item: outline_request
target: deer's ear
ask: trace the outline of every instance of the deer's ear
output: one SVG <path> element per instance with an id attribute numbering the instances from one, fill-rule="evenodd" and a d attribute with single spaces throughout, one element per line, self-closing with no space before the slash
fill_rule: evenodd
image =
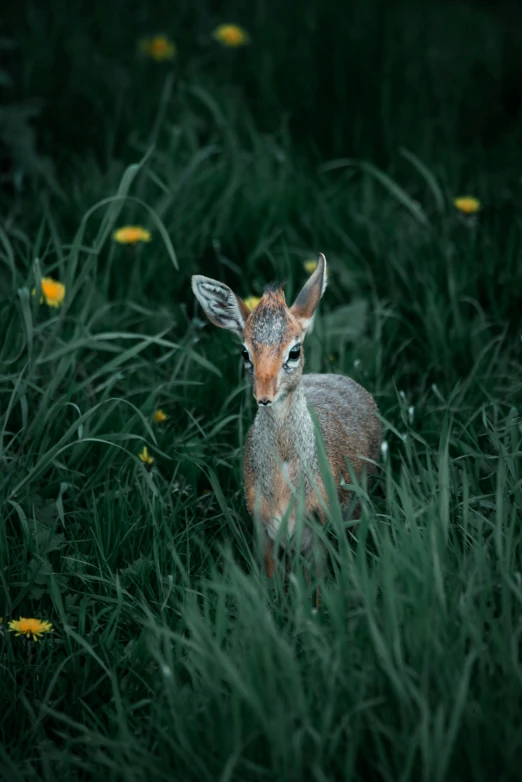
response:
<path id="1" fill-rule="evenodd" d="M 324 255 L 320 252 L 317 265 L 315 270 L 301 290 L 291 308 L 291 312 L 301 324 L 304 331 L 310 331 L 313 324 L 313 319 L 316 308 L 326 288 L 327 278 L 326 260 Z"/>
<path id="2" fill-rule="evenodd" d="M 218 281 L 199 275 L 192 275 L 192 289 L 208 318 L 214 325 L 231 330 L 242 337 L 245 323 L 250 313 L 245 303 L 226 285 Z"/>

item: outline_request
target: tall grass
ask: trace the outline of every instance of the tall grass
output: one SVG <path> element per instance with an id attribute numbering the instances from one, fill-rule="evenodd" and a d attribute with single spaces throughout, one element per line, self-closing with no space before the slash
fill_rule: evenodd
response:
<path id="1" fill-rule="evenodd" d="M 310 3 L 299 11 L 288 1 L 276 26 L 269 5 L 257 3 L 250 28 L 263 43 L 239 54 L 241 66 L 206 49 L 198 36 L 222 19 L 210 5 L 181 4 L 176 19 L 195 36 L 180 37 L 180 73 L 135 63 L 127 43 L 167 22 L 161 4 L 131 12 L 120 27 L 100 23 L 123 14 L 118 3 L 60 14 L 32 6 L 24 23 L 10 12 L 27 56 L 25 91 L 48 89 L 45 121 L 39 126 L 42 149 L 55 152 L 58 189 L 42 191 L 34 184 L 9 199 L 0 229 L 0 615 L 1 776 L 8 780 L 269 780 L 516 780 L 521 759 L 521 476 L 520 198 L 513 165 L 518 132 L 509 125 L 485 148 L 450 135 L 458 121 L 458 83 L 447 87 L 448 104 L 433 124 L 425 116 L 437 105 L 440 82 L 423 81 L 411 66 L 425 39 L 414 40 L 415 11 L 402 5 L 370 19 L 361 5 L 345 16 Z M 329 260 L 329 286 L 306 347 L 306 370 L 348 373 L 375 394 L 383 418 L 386 447 L 372 486 L 356 486 L 362 510 L 359 525 L 343 530 L 335 502 L 322 536 L 329 564 L 320 577 L 322 608 L 314 614 L 304 564 L 297 557 L 288 586 L 265 577 L 242 495 L 242 448 L 254 412 L 233 339 L 208 325 L 190 292 L 189 277 L 196 271 L 224 280 L 241 295 L 259 294 L 267 281 L 285 278 L 289 300 L 304 280 L 303 262 L 322 250 Z M 79 127 L 76 144 L 63 145 L 73 114 L 51 123 L 57 65 L 42 49 L 49 40 L 84 51 L 61 97 L 72 112 L 71 92 L 80 83 L 99 126 Z M 502 23 L 463 6 L 449 11 L 457 44 L 473 15 L 479 41 L 492 28 L 488 63 L 502 63 Z M 52 620 L 56 632 L 34 645 L 7 632 L 7 621 L 21 615 Z M 112 57 L 130 83 L 97 85 L 107 66 L 89 69 L 90 29 L 101 31 L 97 47 Z M 361 65 L 379 92 L 357 88 L 360 101 L 344 101 L 345 64 L 365 50 Z M 134 250 L 115 244 L 112 230 L 126 222 L 145 225 L 153 241 Z M 66 283 L 65 305 L 51 310 L 31 293 L 47 275 Z M 459 217 L 451 200 L 463 190 L 478 195 L 486 207 L 473 222 Z M 315 71 L 321 47 L 307 45 L 302 30 L 325 27 L 337 42 Z M 285 38 L 294 24 L 296 45 L 291 57 L 303 65 L 283 84 Z M 477 52 L 470 43 L 460 78 L 467 89 Z M 438 49 L 441 30 L 423 31 L 441 57 L 459 46 Z M 335 113 L 320 94 L 315 120 L 313 93 L 327 84 Z M 338 47 L 348 25 L 354 47 L 348 55 Z M 145 444 L 155 461 L 148 470 L 137 457 Z M 151 417 L 158 406 L 170 417 L 160 426 Z M 383 41 L 378 68 L 369 45 Z M 89 19 L 88 31 L 79 35 L 78 19 Z M 282 122 L 281 106 L 291 111 L 290 125 Z M 134 89 L 141 104 L 127 102 Z"/>

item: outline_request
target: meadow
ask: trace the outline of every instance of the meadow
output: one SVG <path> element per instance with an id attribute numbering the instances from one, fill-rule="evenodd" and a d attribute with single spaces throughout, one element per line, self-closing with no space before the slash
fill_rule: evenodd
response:
<path id="1" fill-rule="evenodd" d="M 2 10 L 0 253 L 0 778 L 13 782 L 80 780 L 129 781 L 363 780 L 413 782 L 516 780 L 522 763 L 522 560 L 521 169 L 522 68 L 513 16 L 480 4 L 340 3 L 293 2 L 213 3 L 98 4 L 29 2 Z M 209 324 L 190 290 L 191 273 L 222 279 L 244 297 L 261 295 L 265 283 L 285 279 L 287 301 L 299 290 L 319 250 L 329 259 L 329 282 L 313 332 L 305 342 L 306 371 L 347 373 L 374 394 L 382 417 L 385 441 L 374 483 L 354 486 L 362 508 L 359 525 L 345 529 L 335 501 L 323 535 L 330 565 L 320 578 L 322 607 L 315 613 L 300 560 L 288 587 L 266 577 L 242 494 L 242 451 L 255 408 L 234 338 Z M 20 616 L 49 621 L 54 629 L 36 642 L 9 630 Z M 230 46 L 212 35 L 221 23 L 234 23 L 249 34 L 240 46 Z M 63 301 L 41 301 L 38 293 L 46 277 L 63 284 Z M 150 240 L 126 244 L 115 239 L 117 229 L 140 225 Z M 456 208 L 454 199 L 469 195 L 481 202 L 472 215 Z M 151 45 L 156 34 L 177 48 Z"/>

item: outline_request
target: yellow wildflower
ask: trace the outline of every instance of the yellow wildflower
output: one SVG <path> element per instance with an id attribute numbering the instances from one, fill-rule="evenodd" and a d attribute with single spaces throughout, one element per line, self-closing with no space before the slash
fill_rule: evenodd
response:
<path id="1" fill-rule="evenodd" d="M 463 196 L 455 199 L 453 203 L 456 208 L 463 214 L 468 215 L 472 215 L 476 213 L 480 210 L 481 204 L 479 200 L 471 196 Z"/>
<path id="2" fill-rule="evenodd" d="M 260 301 L 260 298 L 255 296 L 250 296 L 245 299 L 244 298 L 244 302 L 247 307 L 251 312 L 256 308 Z"/>
<path id="3" fill-rule="evenodd" d="M 309 274 L 311 274 L 316 270 L 317 266 L 317 260 L 308 260 L 303 263 L 303 264 L 305 271 Z"/>
<path id="4" fill-rule="evenodd" d="M 36 641 L 45 633 L 49 633 L 54 632 L 51 622 L 44 621 L 34 618 L 22 618 L 21 616 L 19 620 L 13 620 L 9 622 L 9 631 L 14 632 L 17 637 L 23 635 Z"/>
<path id="5" fill-rule="evenodd" d="M 154 413 L 153 417 L 153 421 L 158 424 L 163 423 L 166 419 L 167 421 L 168 417 L 166 413 L 161 409 L 157 409 Z"/>
<path id="6" fill-rule="evenodd" d="M 113 239 L 119 243 L 124 244 L 134 245 L 140 242 L 149 242 L 151 239 L 151 233 L 139 226 L 124 226 L 114 232 Z"/>
<path id="7" fill-rule="evenodd" d="M 221 24 L 212 33 L 213 38 L 223 45 L 231 48 L 240 47 L 249 44 L 249 37 L 247 32 L 239 26 L 232 24 Z"/>
<path id="8" fill-rule="evenodd" d="M 148 449 L 145 445 L 143 449 L 139 454 L 139 459 L 147 466 L 151 466 L 154 461 L 154 458 L 149 455 Z"/>
<path id="9" fill-rule="evenodd" d="M 65 296 L 65 286 L 61 283 L 50 278 L 41 278 L 41 287 L 42 295 L 40 299 L 40 303 L 46 302 L 48 306 L 57 308 L 62 304 Z M 32 288 L 32 295 L 36 295 L 36 288 Z"/>
<path id="10" fill-rule="evenodd" d="M 141 53 L 157 61 L 172 60 L 176 54 L 176 45 L 165 36 L 159 35 L 152 38 L 143 39 L 139 42 L 139 46 Z"/>

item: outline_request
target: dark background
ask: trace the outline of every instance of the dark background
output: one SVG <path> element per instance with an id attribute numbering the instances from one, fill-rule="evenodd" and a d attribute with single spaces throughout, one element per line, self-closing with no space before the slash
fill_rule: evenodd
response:
<path id="1" fill-rule="evenodd" d="M 287 127 L 293 142 L 319 158 L 343 156 L 367 157 L 383 167 L 393 162 L 399 145 L 443 159 L 449 146 L 460 151 L 468 167 L 479 153 L 491 166 L 507 166 L 506 156 L 519 140 L 522 99 L 522 77 L 519 35 L 522 11 L 518 2 L 406 2 L 375 0 L 368 2 L 274 2 L 232 3 L 190 2 L 162 3 L 112 2 L 93 4 L 89 2 L 51 3 L 9 2 L 3 7 L 2 34 L 13 47 L 2 51 L 3 68 L 11 83 L 2 87 L 3 117 L 7 106 L 34 106 L 35 152 L 48 156 L 62 172 L 72 156 L 94 154 L 101 165 L 110 155 L 129 156 L 128 137 L 148 130 L 160 87 L 136 58 L 136 41 L 153 30 L 171 36 L 178 48 L 172 116 L 185 83 L 194 79 L 205 83 L 220 101 L 244 101 L 259 130 L 273 133 Z M 246 27 L 255 45 L 224 53 L 209 43 L 209 33 L 224 18 Z"/>

